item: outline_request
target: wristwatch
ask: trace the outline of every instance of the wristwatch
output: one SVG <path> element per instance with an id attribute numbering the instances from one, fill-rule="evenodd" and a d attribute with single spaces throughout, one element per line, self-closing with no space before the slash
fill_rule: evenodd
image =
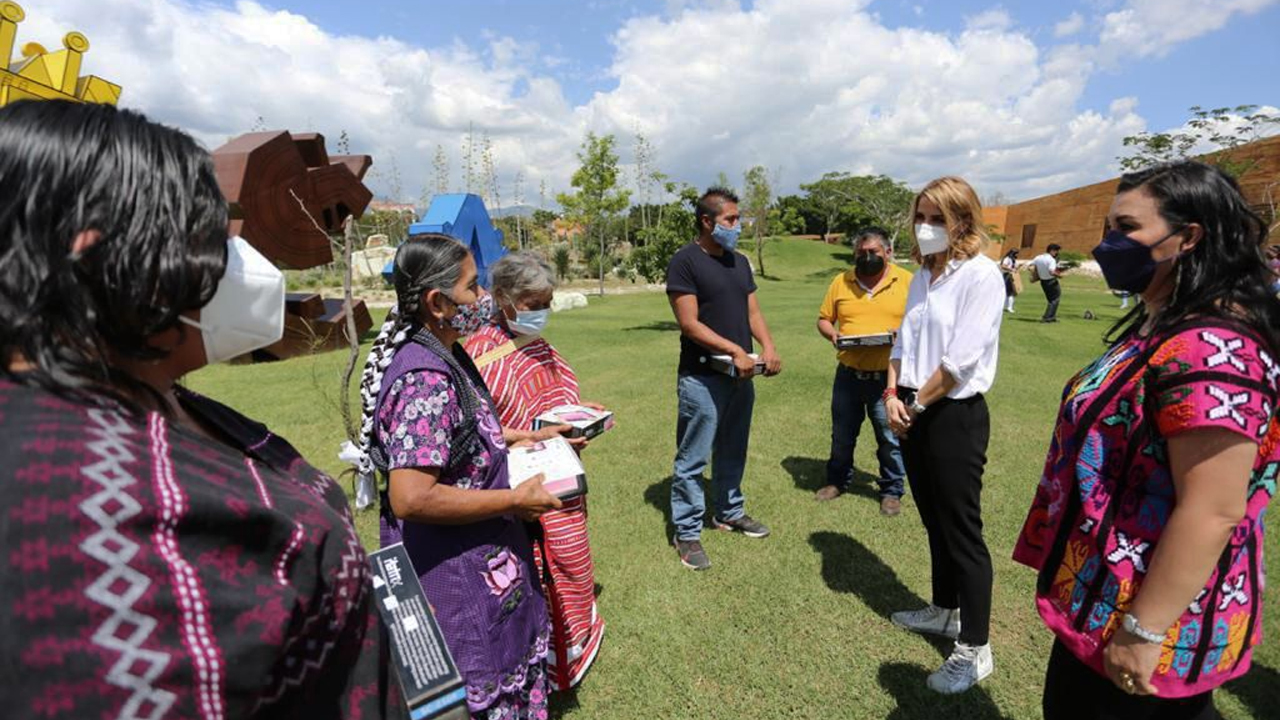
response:
<path id="1" fill-rule="evenodd" d="M 1125 631 L 1134 636 L 1148 643 L 1155 644 L 1163 644 L 1165 638 L 1165 634 L 1161 634 L 1150 631 L 1142 627 L 1136 617 L 1130 613 L 1125 613 L 1122 619 L 1122 626 Z"/>
<path id="2" fill-rule="evenodd" d="M 911 411 L 915 413 L 917 416 L 922 414 L 926 411 L 927 407 L 919 402 L 917 399 L 913 399 L 913 400 L 909 407 Z"/>

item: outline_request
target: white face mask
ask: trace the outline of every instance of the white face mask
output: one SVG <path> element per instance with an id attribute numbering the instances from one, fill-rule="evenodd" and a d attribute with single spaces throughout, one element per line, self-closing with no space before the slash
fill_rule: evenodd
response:
<path id="1" fill-rule="evenodd" d="M 550 308 L 533 311 L 517 311 L 515 320 L 508 320 L 507 324 L 510 330 L 519 335 L 538 335 L 542 333 L 548 322 L 551 312 Z"/>
<path id="2" fill-rule="evenodd" d="M 917 244 L 922 255 L 931 255 L 945 252 L 949 245 L 949 238 L 945 227 L 931 224 L 919 223 L 914 226 Z"/>
<path id="3" fill-rule="evenodd" d="M 201 330 L 208 364 L 217 364 L 275 343 L 283 337 L 285 309 L 285 281 L 283 273 L 243 238 L 235 237 L 228 240 L 228 262 L 226 271 L 209 303 L 201 309 L 201 318 L 198 322 L 183 316 L 180 321 Z"/>

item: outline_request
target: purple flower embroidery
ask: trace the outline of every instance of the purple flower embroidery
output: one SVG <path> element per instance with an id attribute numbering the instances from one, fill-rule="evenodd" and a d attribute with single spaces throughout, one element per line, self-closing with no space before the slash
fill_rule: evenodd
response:
<path id="1" fill-rule="evenodd" d="M 521 581 L 521 570 L 517 560 L 508 548 L 501 548 L 490 554 L 487 558 L 488 567 L 484 573 L 484 578 L 492 594 L 501 597 Z"/>

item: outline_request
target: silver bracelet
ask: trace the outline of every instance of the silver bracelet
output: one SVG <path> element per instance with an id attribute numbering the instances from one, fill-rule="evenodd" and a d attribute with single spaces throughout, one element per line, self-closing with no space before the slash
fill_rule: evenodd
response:
<path id="1" fill-rule="evenodd" d="M 1165 634 L 1152 632 L 1142 627 L 1136 617 L 1130 613 L 1125 613 L 1122 619 L 1122 626 L 1125 631 L 1148 643 L 1155 644 L 1163 644 L 1165 638 Z"/>

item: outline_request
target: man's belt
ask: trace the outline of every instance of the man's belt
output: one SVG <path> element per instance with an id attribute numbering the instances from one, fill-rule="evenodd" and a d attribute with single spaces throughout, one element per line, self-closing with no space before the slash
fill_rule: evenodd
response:
<path id="1" fill-rule="evenodd" d="M 882 381 L 887 380 L 887 371 L 869 371 L 856 369 L 846 366 L 842 366 L 846 372 L 852 373 L 856 379 L 863 380 L 877 380 Z"/>

